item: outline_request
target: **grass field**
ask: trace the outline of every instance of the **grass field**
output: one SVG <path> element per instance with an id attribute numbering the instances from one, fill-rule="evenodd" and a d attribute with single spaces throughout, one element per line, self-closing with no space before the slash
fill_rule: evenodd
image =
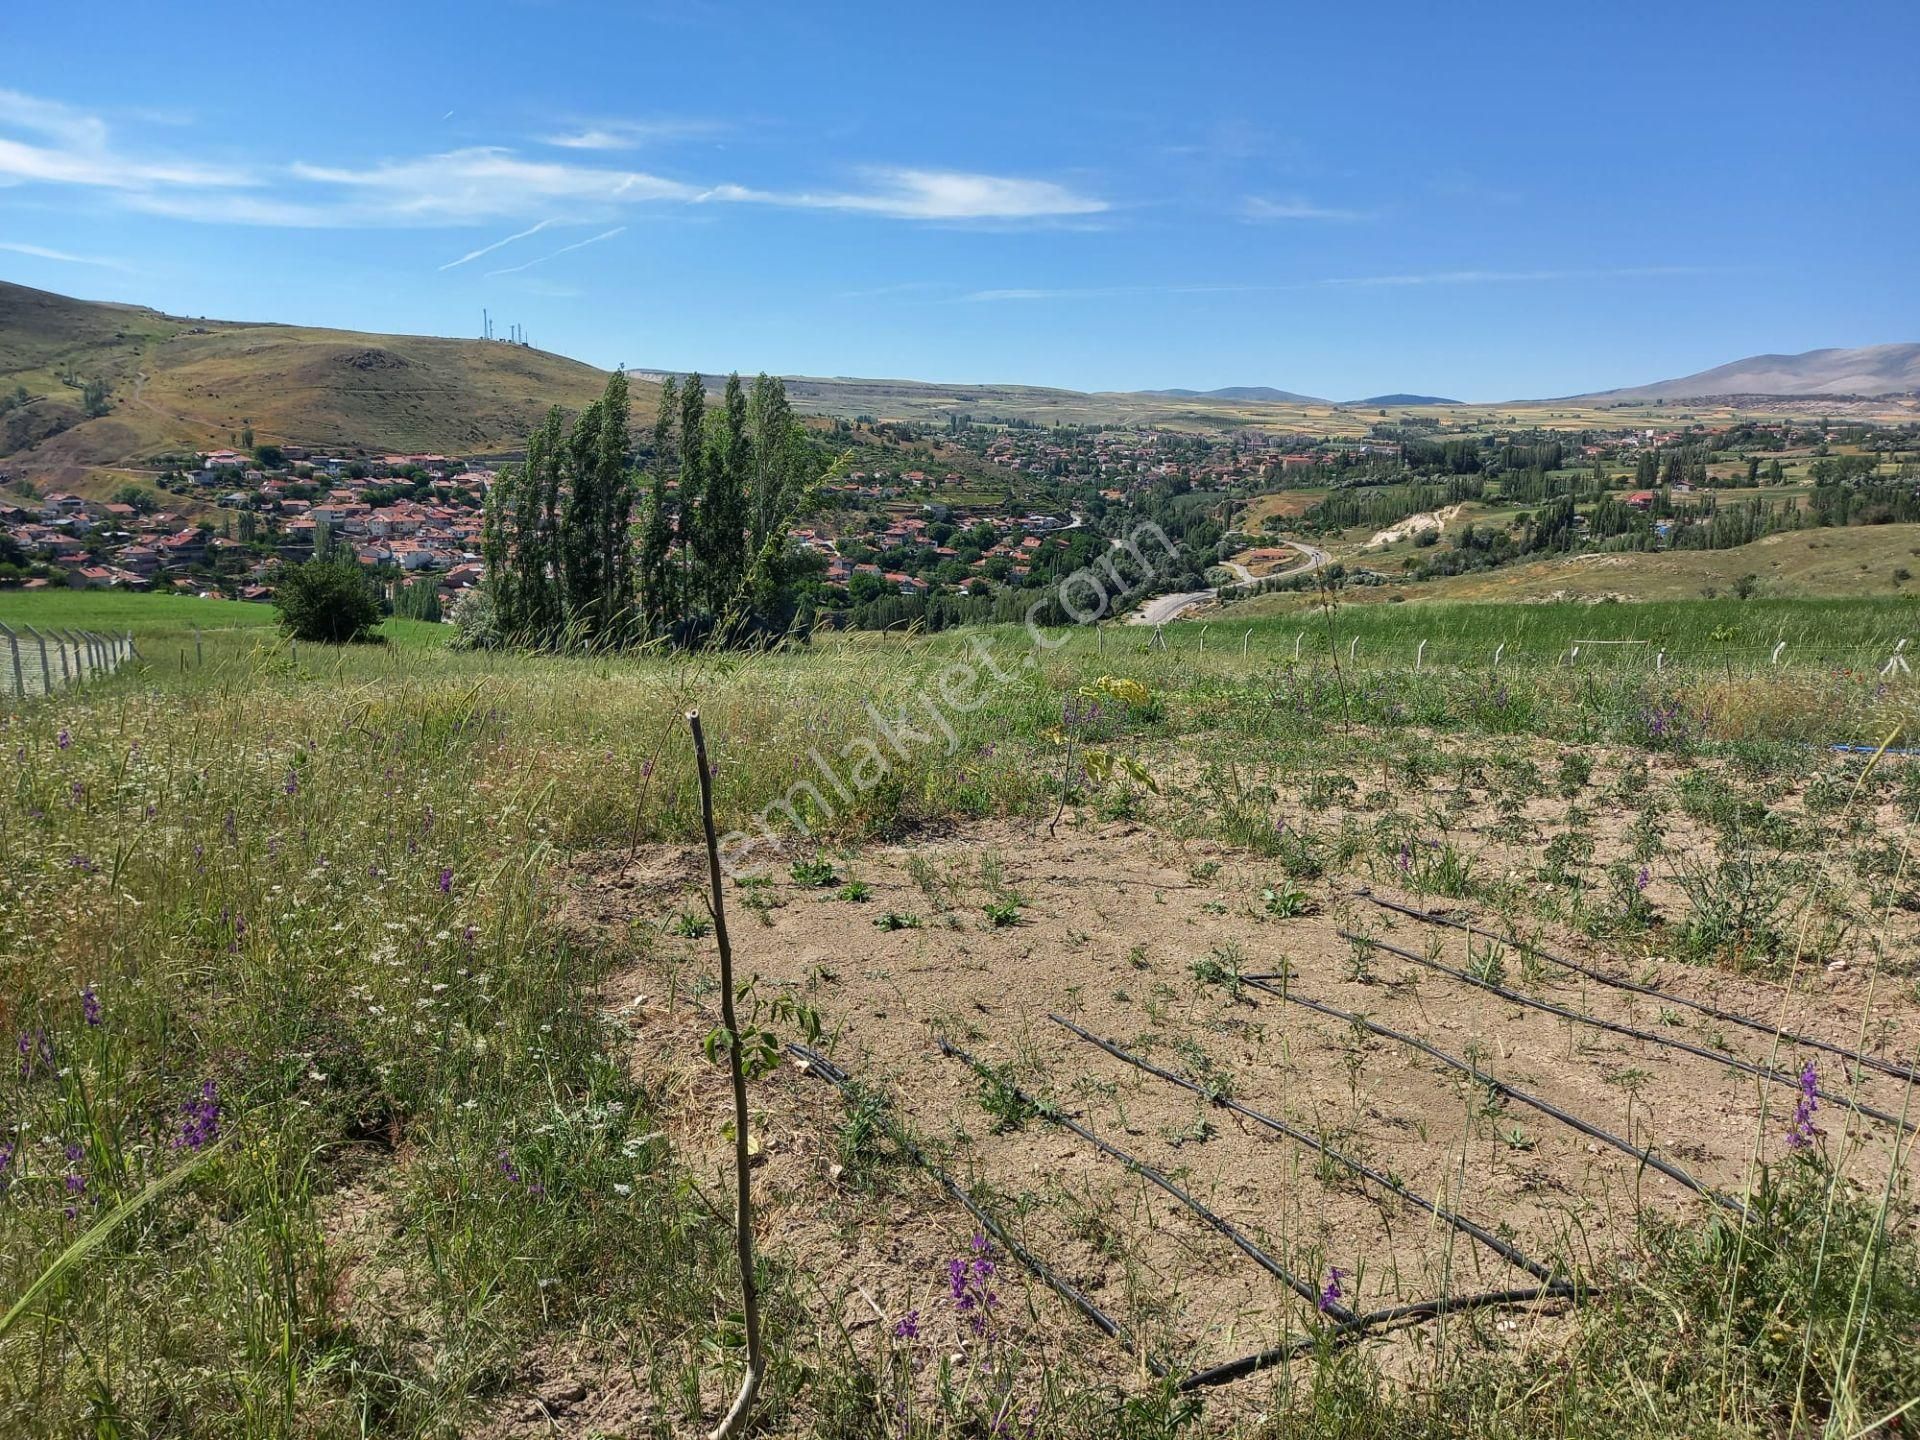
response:
<path id="1" fill-rule="evenodd" d="M 699 1059 L 714 1000 L 711 924 L 698 906 L 697 802 L 684 710 L 703 712 L 722 827 L 785 838 L 725 899 L 765 1027 L 791 1039 L 774 996 L 819 1006 L 834 1056 L 860 1079 L 843 1098 L 789 1066 L 754 1082 L 773 1368 L 760 1413 L 765 1435 L 1485 1436 L 1865 1433 L 1920 1392 L 1910 1150 L 1848 1104 L 1905 1105 L 1902 1086 L 1820 1061 L 1819 1137 L 1795 1149 L 1793 1096 L 1645 1041 L 1597 1040 L 1368 950 L 1421 942 L 1357 914 L 1359 886 L 1479 913 L 1491 930 L 1910 1062 L 1920 1028 L 1909 838 L 1920 804 L 1910 764 L 1829 754 L 1828 743 L 1911 736 L 1920 689 L 1834 657 L 1895 633 L 1873 603 L 1490 607 L 1345 606 L 1295 663 L 1296 623 L 1167 627 L 1164 651 L 1139 632 L 830 637 L 797 654 L 580 661 L 453 652 L 410 626 L 404 644 L 290 652 L 253 606 L 66 593 L 0 597 L 0 619 L 135 629 L 147 658 L 102 683 L 0 712 L 0 1003 L 17 1060 L 0 1073 L 0 1294 L 27 1300 L 0 1324 L 0 1428 L 17 1435 L 680 1435 L 713 1421 L 739 1371 L 716 1073 Z M 1311 1279 L 1370 1305 L 1478 1284 L 1430 1217 L 1254 1140 L 1218 1101 L 1243 1095 L 1483 1220 L 1594 1292 L 1341 1344 L 1323 1308 L 1244 1268 L 1245 1257 L 1126 1167 L 1094 1157 L 1050 1117 L 1070 1115 L 1187 1183 Z M 1312 993 L 1429 1033 L 1748 1197 L 1738 1217 L 1606 1160 L 1475 1082 L 1454 1083 L 1250 984 L 1293 963 Z M 1205 1081 L 1210 1098 L 1172 1104 L 1047 1037 L 1050 1006 Z M 1143 1355 L 1184 1372 L 1304 1330 L 1310 1343 L 1289 1365 L 1183 1394 L 1145 1373 Z M 1604 996 L 1469 938 L 1468 962 L 1535 997 L 1598 1012 Z M 1116 1347 L 1026 1271 L 1005 1239 L 1057 1264 L 1143 1343 Z M 1669 639 L 1676 666 L 1555 664 L 1571 639 Z M 1712 1049 L 1712 1029 L 1649 1001 L 1607 1011 Z M 973 1220 L 927 1176 L 944 1164 L 999 1229 L 972 1249 Z M 863 741 L 886 763 L 871 786 L 849 768 Z M 937 1052 L 935 1035 L 978 1053 L 984 1077 Z M 1780 668 L 1758 650 L 1782 634 L 1795 642 Z M 199 622 L 204 664 L 178 663 Z"/>
<path id="2" fill-rule="evenodd" d="M 114 634 L 131 632 L 159 655 L 192 639 L 195 633 L 243 632 L 262 645 L 284 644 L 275 630 L 279 616 L 271 605 L 184 596 L 96 590 L 53 590 L 32 592 L 0 589 L 0 622 L 10 626 L 86 630 Z M 391 617 L 381 626 L 380 637 L 391 644 L 408 648 L 440 648 L 451 633 L 443 626 Z"/>

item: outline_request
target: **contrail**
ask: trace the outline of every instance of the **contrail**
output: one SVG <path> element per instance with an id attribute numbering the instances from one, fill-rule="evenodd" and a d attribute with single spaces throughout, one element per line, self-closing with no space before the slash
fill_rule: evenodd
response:
<path id="1" fill-rule="evenodd" d="M 546 219 L 527 229 L 472 251 L 455 260 L 438 267 L 439 271 L 445 271 L 465 264 L 521 239 L 526 238 L 559 222 L 555 219 Z"/>
<path id="2" fill-rule="evenodd" d="M 584 240 L 570 244 L 548 254 L 515 266 L 487 272 L 487 278 L 513 273 L 537 266 L 566 253 L 612 238 L 624 232 L 628 227 L 623 225 Z"/>

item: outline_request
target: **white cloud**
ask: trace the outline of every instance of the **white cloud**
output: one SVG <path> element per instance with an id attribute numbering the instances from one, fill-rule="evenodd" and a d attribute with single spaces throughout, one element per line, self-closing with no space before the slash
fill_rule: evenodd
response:
<path id="1" fill-rule="evenodd" d="M 0 129 L 14 131 L 14 139 L 0 134 L 0 181 L 19 183 L 37 182 L 129 191 L 175 186 L 217 189 L 252 184 L 253 176 L 235 167 L 132 156 L 115 149 L 106 121 L 62 104 L 0 88 Z M 35 143 L 17 138 L 22 132 L 36 137 Z"/>
<path id="2" fill-rule="evenodd" d="M 863 186 L 841 190 L 755 188 L 733 183 L 697 184 L 631 168 L 527 156 L 501 146 L 478 146 L 356 165 L 301 162 L 242 167 L 122 152 L 103 119 L 13 91 L 0 89 L 0 183 L 91 187 L 114 194 L 127 209 L 208 223 L 309 228 L 419 226 L 452 227 L 531 218 L 560 211 L 583 223 L 605 222 L 632 205 L 730 203 L 850 212 L 911 221 L 1030 221 L 1092 215 L 1110 209 L 1107 202 L 1052 181 L 969 172 L 899 167 L 862 171 Z M 669 133 L 690 133 L 698 121 L 601 122 L 549 142 L 567 150 L 618 149 Z M 487 253 L 483 246 L 453 265 Z"/>
<path id="3" fill-rule="evenodd" d="M 1278 199 L 1260 196 L 1249 196 L 1244 202 L 1241 213 L 1250 220 L 1293 220 L 1335 222 L 1356 222 L 1373 218 L 1372 212 L 1322 205 L 1297 196 Z"/>
<path id="4" fill-rule="evenodd" d="M 124 262 L 110 258 L 78 255 L 29 243 L 0 241 L 0 251 L 58 262 L 118 269 L 125 269 Z"/>
<path id="5" fill-rule="evenodd" d="M 863 172 L 873 185 L 865 192 L 769 192 L 722 184 L 710 192 L 710 199 L 870 213 L 892 218 L 922 220 L 1024 220 L 1095 214 L 1110 209 L 1107 201 L 1075 192 L 1054 182 L 974 173 L 906 168 L 875 168 Z"/>
<path id="6" fill-rule="evenodd" d="M 685 119 L 661 119 L 639 120 L 613 119 L 581 123 L 573 129 L 540 137 L 542 144 L 558 148 L 593 151 L 610 151 L 632 149 L 646 145 L 722 134 L 728 127 L 713 121 Z"/>

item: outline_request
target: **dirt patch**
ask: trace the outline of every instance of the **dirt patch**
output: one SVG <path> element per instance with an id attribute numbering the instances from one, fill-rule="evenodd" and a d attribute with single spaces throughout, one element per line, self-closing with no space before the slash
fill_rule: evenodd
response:
<path id="1" fill-rule="evenodd" d="M 1423 512 L 1410 516 L 1390 527 L 1377 531 L 1362 547 L 1367 550 L 1379 549 L 1426 531 L 1443 532 L 1447 523 L 1458 517 L 1465 506 L 1457 504 L 1431 512 Z"/>
<path id="2" fill-rule="evenodd" d="M 1176 1369 L 1226 1360 L 1314 1324 L 1317 1308 L 1169 1195 L 937 1048 L 943 1036 L 1022 1089 L 1178 1183 L 1316 1293 L 1338 1267 L 1344 1303 L 1358 1308 L 1527 1283 L 1529 1277 L 1486 1247 L 1305 1146 L 1115 1059 L 1053 1021 L 1052 1013 L 1289 1124 L 1502 1237 L 1558 1273 L 1584 1273 L 1631 1253 L 1644 1214 L 1696 1215 L 1707 1201 L 1637 1160 L 1395 1044 L 1246 984 L 1241 977 L 1286 974 L 1286 989 L 1419 1037 L 1667 1159 L 1716 1190 L 1744 1193 L 1757 1156 L 1780 1161 L 1794 1094 L 1710 1060 L 1552 1016 L 1339 937 L 1345 927 L 1464 968 L 1485 960 L 1465 936 L 1390 915 L 1353 898 L 1354 880 L 1331 877 L 1291 901 L 1272 862 L 1119 822 L 1046 829 L 991 822 L 916 843 L 828 855 L 833 881 L 803 886 L 783 872 L 729 893 L 741 970 L 822 1010 L 837 1063 L 893 1098 L 894 1112 L 1027 1245 Z M 895 1173 L 881 1192 L 854 1183 L 837 1093 L 789 1069 L 756 1090 L 763 1242 L 814 1282 L 821 1317 L 872 1344 L 909 1309 L 939 1317 L 943 1263 L 964 1252 L 974 1224 L 924 1178 Z M 669 937 L 665 926 L 698 906 L 696 854 L 652 848 L 584 862 L 569 913 L 573 925 L 655 933 L 652 958 L 614 988 L 634 1031 L 634 1063 L 676 1087 L 677 1138 L 713 1197 L 725 1196 L 724 1079 L 696 1059 L 711 975 L 710 939 Z M 1813 994 L 1684 967 L 1659 967 L 1662 987 L 1847 1045 L 1862 1033 L 1860 977 L 1819 975 Z M 1685 1011 L 1551 970 L 1505 981 L 1564 1006 L 1791 1071 L 1804 1056 Z M 1039 1286 L 1008 1278 L 1008 1292 L 1035 1344 L 1061 1346 L 1125 1384 L 1139 1368 Z M 1890 1131 L 1829 1106 L 1819 1116 L 1838 1163 L 1885 1174 Z M 1562 1322 L 1539 1310 L 1457 1319 L 1495 1344 L 1552 1344 Z M 1571 934 L 1545 932 L 1539 943 L 1645 981 L 1649 971 Z M 1912 1035 L 1916 1007 L 1879 993 L 1874 1018 Z M 1860 1096 L 1899 1111 L 1901 1083 L 1867 1075 Z"/>

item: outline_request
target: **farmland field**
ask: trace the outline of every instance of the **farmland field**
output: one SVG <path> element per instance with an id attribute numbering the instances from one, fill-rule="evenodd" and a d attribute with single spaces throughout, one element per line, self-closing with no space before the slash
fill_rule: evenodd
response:
<path id="1" fill-rule="evenodd" d="M 6 1073 L 0 1287 L 31 1302 L 0 1331 L 0 1404 L 8 1434 L 151 1433 L 191 1409 L 196 1434 L 676 1434 L 718 1415 L 737 1372 L 723 1075 L 700 1055 L 717 1000 L 685 709 L 703 711 L 722 827 L 749 836 L 724 897 L 758 1025 L 802 1041 L 783 999 L 819 1012 L 818 1064 L 782 1064 L 753 1086 L 759 1238 L 774 1352 L 765 1434 L 981 1434 L 1009 1417 L 1044 1435 L 1852 1433 L 1916 1393 L 1910 1082 L 1920 1018 L 1911 840 L 1920 787 L 1906 748 L 1920 689 L 1880 670 L 1904 616 L 1868 602 L 1575 606 L 1344 606 L 1327 616 L 1135 631 L 822 637 L 809 649 L 747 657 L 579 661 L 455 653 L 424 625 L 395 645 L 288 650 L 254 606 L 68 594 L 10 597 L 0 620 L 135 629 L 147 661 L 5 715 L 0 824 L 0 988 L 19 1059 Z"/>

